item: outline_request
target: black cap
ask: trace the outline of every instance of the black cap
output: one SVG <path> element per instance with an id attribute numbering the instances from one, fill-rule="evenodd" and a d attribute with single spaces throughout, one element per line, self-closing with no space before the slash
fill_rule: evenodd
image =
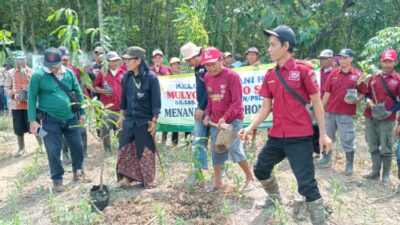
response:
<path id="1" fill-rule="evenodd" d="M 60 67 L 61 63 L 61 53 L 59 49 L 52 47 L 47 49 L 46 50 L 44 56 L 44 63 L 43 65 L 48 68 L 53 67 Z"/>
<path id="2" fill-rule="evenodd" d="M 69 59 L 70 54 L 69 53 L 68 49 L 64 46 L 60 46 L 58 49 L 60 50 L 62 58 Z"/>
<path id="3" fill-rule="evenodd" d="M 296 45 L 296 41 L 294 32 L 293 31 L 289 26 L 285 25 L 280 25 L 272 30 L 264 29 L 263 32 L 266 36 L 270 36 L 272 35 L 280 38 L 284 40 L 285 41 L 290 42 L 288 43 L 292 46 L 294 46 Z"/>
<path id="4" fill-rule="evenodd" d="M 145 50 L 142 48 L 137 46 L 133 46 L 128 48 L 123 56 L 123 58 L 128 58 L 126 59 L 133 58 L 138 58 L 145 59 Z"/>
<path id="5" fill-rule="evenodd" d="M 353 57 L 354 53 L 352 49 L 348 48 L 343 48 L 345 49 L 342 49 L 338 55 L 341 56 L 349 57 Z"/>

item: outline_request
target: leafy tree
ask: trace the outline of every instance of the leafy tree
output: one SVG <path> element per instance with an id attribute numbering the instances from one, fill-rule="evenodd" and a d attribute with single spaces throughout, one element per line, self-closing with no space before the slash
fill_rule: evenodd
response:
<path id="1" fill-rule="evenodd" d="M 363 57 L 372 64 L 376 66 L 379 64 L 380 56 L 383 51 L 389 49 L 394 49 L 398 51 L 396 52 L 400 52 L 400 27 L 389 27 L 380 31 L 365 44 L 365 46 L 364 50 L 361 55 Z M 400 69 L 400 65 L 397 65 L 397 69 Z"/>

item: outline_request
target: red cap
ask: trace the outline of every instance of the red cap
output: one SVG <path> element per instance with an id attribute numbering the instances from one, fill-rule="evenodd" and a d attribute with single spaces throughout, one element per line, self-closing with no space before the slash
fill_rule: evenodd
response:
<path id="1" fill-rule="evenodd" d="M 382 53 L 381 58 L 380 62 L 381 61 L 387 60 L 396 61 L 397 59 L 397 54 L 396 50 L 391 49 L 387 49 L 389 50 L 386 50 Z"/>
<path id="2" fill-rule="evenodd" d="M 213 47 L 208 47 L 210 48 L 207 48 L 202 51 L 201 60 L 201 64 L 203 65 L 209 63 L 215 62 L 219 60 L 221 58 L 221 54 L 219 50 L 217 48 Z"/>

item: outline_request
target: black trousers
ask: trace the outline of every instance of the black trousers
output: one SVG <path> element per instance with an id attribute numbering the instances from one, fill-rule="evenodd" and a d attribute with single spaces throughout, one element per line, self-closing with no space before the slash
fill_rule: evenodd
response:
<path id="1" fill-rule="evenodd" d="M 298 191 L 301 195 L 306 197 L 307 202 L 313 201 L 321 198 L 315 177 L 315 170 L 313 162 L 313 156 L 312 137 L 279 138 L 269 136 L 266 144 L 263 148 L 258 156 L 257 162 L 254 166 L 254 173 L 258 180 L 265 180 L 270 178 L 274 167 L 277 164 L 287 157 L 298 184 Z"/>
<path id="2" fill-rule="evenodd" d="M 29 127 L 28 114 L 28 110 L 22 109 L 14 109 L 12 110 L 12 114 L 13 126 L 14 134 L 19 135 L 24 135 L 24 133 L 28 133 L 29 131 Z"/>
<path id="3" fill-rule="evenodd" d="M 319 143 L 319 137 L 320 137 L 319 133 L 319 129 L 318 125 L 314 125 L 313 128 L 314 132 L 313 137 L 313 151 L 318 154 L 320 154 L 321 153 Z"/>

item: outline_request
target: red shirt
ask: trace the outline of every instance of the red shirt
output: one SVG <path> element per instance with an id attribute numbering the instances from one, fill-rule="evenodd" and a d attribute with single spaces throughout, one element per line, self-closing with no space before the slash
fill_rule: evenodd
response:
<path id="1" fill-rule="evenodd" d="M 172 69 L 170 67 L 163 65 L 161 65 L 158 72 L 156 72 L 156 70 L 155 66 L 150 67 L 149 69 L 154 72 L 157 76 L 172 75 Z"/>
<path id="2" fill-rule="evenodd" d="M 82 84 L 81 79 L 81 75 L 80 70 L 76 67 L 70 64 L 69 63 L 67 67 L 74 72 L 75 75 L 77 79 L 79 84 Z"/>
<path id="3" fill-rule="evenodd" d="M 126 71 L 127 69 L 127 67 L 125 63 L 122 63 L 120 67 L 121 70 Z"/>
<path id="4" fill-rule="evenodd" d="M 222 71 L 218 75 L 214 76 L 208 73 L 206 74 L 205 79 L 205 83 L 208 96 L 208 102 L 206 110 L 206 115 L 212 117 L 212 121 L 216 123 L 223 117 L 228 124 L 229 124 L 236 119 L 244 119 L 244 111 L 242 95 L 242 84 L 239 76 L 236 72 L 229 68 L 224 67 Z"/>
<path id="5" fill-rule="evenodd" d="M 352 67 L 348 73 L 343 73 L 341 69 L 336 69 L 332 71 L 330 77 L 329 75 L 324 86 L 324 92 L 331 93 L 327 103 L 325 107 L 326 112 L 349 115 L 356 115 L 356 108 L 357 108 L 356 104 L 348 104 L 343 100 L 346 94 L 348 89 L 357 89 L 359 93 L 364 93 L 361 87 L 357 82 L 362 74 L 362 72 L 358 70 Z"/>
<path id="6" fill-rule="evenodd" d="M 78 81 L 78 82 L 81 86 L 82 92 L 87 96 L 89 96 L 89 92 L 86 87 L 83 86 L 81 79 L 81 74 L 80 70 L 76 67 L 70 64 L 68 64 L 68 68 L 71 70 L 72 70 L 76 77 Z"/>
<path id="7" fill-rule="evenodd" d="M 373 76 L 369 80 L 367 85 L 362 85 L 363 92 L 370 94 L 370 98 L 376 105 L 376 99 L 380 103 L 384 103 L 386 110 L 391 111 L 395 103 L 387 92 L 382 83 L 380 79 L 381 73 L 371 75 Z M 389 89 L 395 97 L 400 95 L 400 75 L 394 71 L 389 75 L 383 76 Z M 364 116 L 371 119 L 372 117 L 371 109 L 367 106 L 364 113 Z M 396 116 L 393 112 L 385 121 L 394 121 Z M 373 91 L 372 89 L 373 86 Z"/>
<path id="8" fill-rule="evenodd" d="M 120 69 L 118 69 L 116 74 L 114 77 L 109 70 L 104 78 L 102 71 L 99 72 L 93 85 L 94 89 L 96 87 L 103 88 L 103 84 L 105 80 L 106 81 L 113 91 L 112 90 L 112 94 L 109 98 L 104 94 L 100 94 L 100 101 L 105 105 L 112 103 L 113 104 L 109 109 L 114 111 L 120 109 L 121 96 L 122 92 L 122 88 L 121 84 L 123 76 L 125 72 L 124 70 Z"/>
<path id="9" fill-rule="evenodd" d="M 265 98 L 273 99 L 272 114 L 273 112 L 273 121 L 272 126 L 269 132 L 270 136 L 279 138 L 290 137 L 302 137 L 311 136 L 313 132 L 311 117 L 305 107 L 286 90 L 278 78 L 274 69 L 269 69 L 264 79 L 260 91 L 260 95 Z M 315 73 L 312 67 L 306 63 L 301 61 L 295 61 L 294 58 L 290 58 L 283 66 L 279 68 L 282 76 L 290 87 L 300 95 L 306 102 L 310 102 L 310 95 L 316 94 L 319 90 Z"/>
<path id="10" fill-rule="evenodd" d="M 324 92 L 323 88 L 322 88 L 326 82 L 327 77 L 330 75 L 333 69 L 332 67 L 324 67 L 326 68 L 321 68 L 320 71 L 320 92 L 321 96 L 320 94 L 321 99 L 323 98 Z"/>

